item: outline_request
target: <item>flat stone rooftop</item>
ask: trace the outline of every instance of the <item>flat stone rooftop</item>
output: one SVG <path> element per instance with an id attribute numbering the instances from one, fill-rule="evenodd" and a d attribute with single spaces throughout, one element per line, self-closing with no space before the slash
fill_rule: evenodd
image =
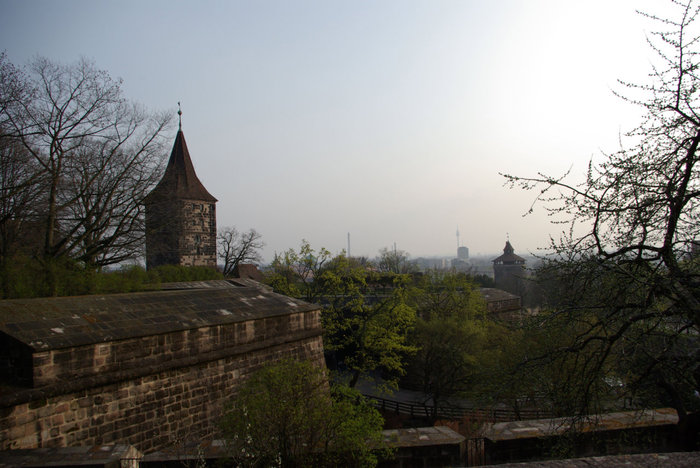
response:
<path id="1" fill-rule="evenodd" d="M 0 468 L 21 467 L 45 467 L 49 466 L 62 467 L 72 467 L 125 466 L 138 466 L 137 461 L 143 456 L 136 448 L 130 445 L 109 445 L 51 448 L 24 449 L 4 451 L 0 451 Z"/>
<path id="2" fill-rule="evenodd" d="M 666 425 L 678 423 L 678 417 L 676 411 L 671 408 L 661 408 L 636 411 L 617 412 L 591 416 L 585 419 L 576 421 L 578 431 L 584 432 L 605 431 Z M 556 418 L 552 419 L 542 419 L 494 423 L 487 426 L 484 431 L 484 437 L 493 441 L 546 437 L 562 434 L 571 428 L 572 422 L 571 418 Z"/>
<path id="3" fill-rule="evenodd" d="M 505 468 L 659 468 L 663 467 L 676 468 L 695 468 L 700 467 L 700 452 L 676 452 L 672 453 L 658 453 L 606 456 L 585 458 L 512 463 L 489 465 L 490 467 Z"/>
<path id="4" fill-rule="evenodd" d="M 459 444 L 465 441 L 465 437 L 450 428 L 443 426 L 429 427 L 409 428 L 386 430 L 382 431 L 384 441 L 391 447 L 410 447 L 429 446 Z"/>
<path id="5" fill-rule="evenodd" d="M 189 284 L 179 283 L 164 285 L 165 290 L 135 293 L 5 300 L 0 302 L 0 332 L 26 344 L 36 351 L 50 350 L 199 328 L 277 316 L 285 314 L 318 310 L 319 306 L 272 292 L 253 282 L 212 281 Z"/>

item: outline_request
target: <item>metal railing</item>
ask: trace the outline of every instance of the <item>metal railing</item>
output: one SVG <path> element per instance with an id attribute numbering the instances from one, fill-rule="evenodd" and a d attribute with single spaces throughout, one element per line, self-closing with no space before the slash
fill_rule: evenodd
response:
<path id="1" fill-rule="evenodd" d="M 363 395 L 372 403 L 374 407 L 383 411 L 391 411 L 397 414 L 407 415 L 413 417 L 423 417 L 430 418 L 434 415 L 441 419 L 448 419 L 457 420 L 468 419 L 481 421 L 498 422 L 548 418 L 553 417 L 546 412 L 541 410 L 529 408 L 517 411 L 508 409 L 487 409 L 463 408 L 452 406 L 438 407 L 436 412 L 433 405 L 409 403 L 388 399 L 371 395 Z"/>

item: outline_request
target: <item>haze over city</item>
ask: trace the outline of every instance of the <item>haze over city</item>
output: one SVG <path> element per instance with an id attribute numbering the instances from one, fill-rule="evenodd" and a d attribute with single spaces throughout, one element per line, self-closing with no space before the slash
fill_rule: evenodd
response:
<path id="1" fill-rule="evenodd" d="M 535 251 L 561 230 L 539 209 L 524 218 L 536 194 L 505 188 L 502 172 L 520 175 L 584 173 L 589 160 L 619 149 L 620 135 L 640 122 L 640 111 L 612 94 L 623 89 L 616 80 L 643 82 L 651 67 L 645 32 L 651 26 L 635 9 L 663 14 L 666 3 L 635 0 L 573 2 L 549 1 L 426 1 L 336 2 L 314 1 L 209 2 L 135 1 L 101 2 L 67 0 L 62 2 L 0 0 L 0 48 L 18 66 L 38 55 L 66 64 L 85 56 L 115 77 L 123 78 L 125 95 L 151 109 L 177 111 L 177 101 L 182 102 L 183 128 L 199 178 L 217 199 L 217 225 L 259 230 L 265 243 L 264 258 L 298 245 L 302 239 L 336 253 L 347 247 L 347 234 L 351 233 L 352 255 L 375 256 L 380 248 L 396 245 L 413 256 L 456 255 L 456 229 L 473 255 L 498 253 L 508 235 L 519 254 Z"/>

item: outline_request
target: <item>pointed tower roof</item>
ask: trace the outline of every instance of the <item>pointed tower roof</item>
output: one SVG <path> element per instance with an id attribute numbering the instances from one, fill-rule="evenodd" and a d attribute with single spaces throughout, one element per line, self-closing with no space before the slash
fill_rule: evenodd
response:
<path id="1" fill-rule="evenodd" d="M 508 239 L 503 250 L 504 254 L 500 256 L 493 260 L 494 263 L 515 264 L 524 264 L 526 260 L 514 253 L 514 249 Z"/>
<path id="2" fill-rule="evenodd" d="M 184 134 L 180 128 L 177 133 L 169 161 L 162 179 L 147 198 L 151 198 L 155 196 L 170 198 L 200 200 L 210 202 L 217 202 L 217 199 L 208 192 L 196 175 L 185 140 Z"/>

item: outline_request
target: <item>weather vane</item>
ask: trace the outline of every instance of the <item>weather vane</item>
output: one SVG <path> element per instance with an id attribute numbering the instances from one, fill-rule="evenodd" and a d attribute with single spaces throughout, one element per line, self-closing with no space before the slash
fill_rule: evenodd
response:
<path id="1" fill-rule="evenodd" d="M 181 104 L 179 100 L 178 102 L 178 113 L 177 111 L 179 118 L 179 129 L 181 132 L 182 126 L 182 117 Z"/>

